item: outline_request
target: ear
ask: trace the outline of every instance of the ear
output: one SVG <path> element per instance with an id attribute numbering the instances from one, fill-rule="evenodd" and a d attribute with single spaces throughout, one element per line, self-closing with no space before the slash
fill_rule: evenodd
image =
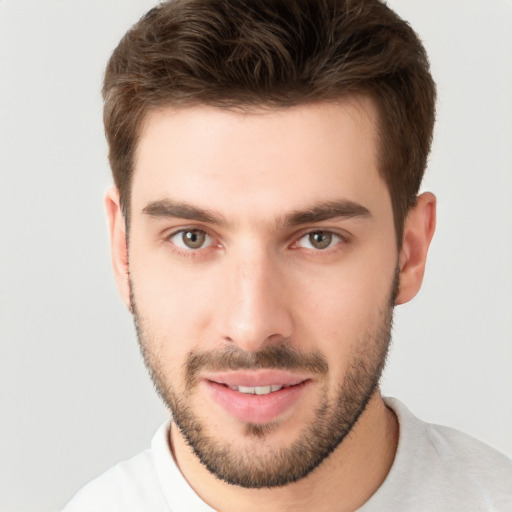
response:
<path id="1" fill-rule="evenodd" d="M 418 196 L 416 205 L 410 209 L 405 221 L 403 240 L 399 258 L 399 288 L 396 300 L 397 305 L 410 301 L 418 292 L 421 286 L 424 274 L 427 254 L 435 229 L 436 219 L 436 197 L 432 194 L 427 192 Z"/>
<path id="2" fill-rule="evenodd" d="M 107 191 L 105 198 L 105 205 L 109 228 L 111 248 L 111 256 L 114 274 L 120 295 L 127 308 L 131 310 L 128 256 L 128 251 L 126 233 L 126 226 L 120 203 L 119 193 L 117 187 L 113 187 Z"/>

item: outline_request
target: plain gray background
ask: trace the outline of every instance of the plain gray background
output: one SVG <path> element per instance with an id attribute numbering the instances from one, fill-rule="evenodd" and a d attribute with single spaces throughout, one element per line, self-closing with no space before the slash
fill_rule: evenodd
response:
<path id="1" fill-rule="evenodd" d="M 118 461 L 146 448 L 154 431 L 167 414 L 155 395 L 140 359 L 130 317 L 119 301 L 111 273 L 102 199 L 110 181 L 101 121 L 100 81 L 107 58 L 126 29 L 153 4 L 153 0 L 0 0 L 0 132 L 0 510 L 12 512 L 57 511 L 81 485 Z M 428 49 L 440 96 L 435 143 L 424 188 L 436 193 L 439 201 L 438 228 L 432 247 L 423 290 L 411 304 L 397 308 L 393 349 L 383 385 L 384 393 L 399 397 L 424 420 L 456 426 L 512 456 L 512 4 L 511 0 L 395 0 L 388 2 L 420 33 Z"/>

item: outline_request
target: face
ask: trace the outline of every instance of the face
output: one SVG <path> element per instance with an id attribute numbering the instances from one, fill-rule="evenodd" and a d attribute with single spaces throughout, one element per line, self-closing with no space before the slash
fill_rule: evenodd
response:
<path id="1" fill-rule="evenodd" d="M 389 342 L 396 283 L 397 253 L 390 196 L 377 168 L 375 110 L 369 99 L 355 99 L 337 104 L 310 105 L 272 111 L 232 112 L 206 107 L 161 110 L 148 115 L 138 144 L 132 188 L 129 245 L 130 300 L 144 357 L 159 392 L 172 411 L 180 433 L 208 469 L 223 480 L 246 487 L 279 486 L 306 476 L 344 440 L 376 389 Z"/>

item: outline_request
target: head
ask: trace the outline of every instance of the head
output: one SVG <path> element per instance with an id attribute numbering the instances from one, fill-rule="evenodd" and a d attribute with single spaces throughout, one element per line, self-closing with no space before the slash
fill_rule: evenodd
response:
<path id="1" fill-rule="evenodd" d="M 415 203 L 426 165 L 431 143 L 435 116 L 435 85 L 430 74 L 427 55 L 415 32 L 380 0 L 305 0 L 271 1 L 177 0 L 163 3 L 150 11 L 124 36 L 108 63 L 103 87 L 105 128 L 109 146 L 109 159 L 126 218 L 129 223 L 130 198 L 135 156 L 142 126 L 149 112 L 164 106 L 208 105 L 228 109 L 248 109 L 256 107 L 281 108 L 338 100 L 357 94 L 371 97 L 377 112 L 379 170 L 388 187 L 392 202 L 397 244 L 401 244 L 404 221 L 408 211 Z"/>
<path id="2" fill-rule="evenodd" d="M 426 253 L 434 228 L 433 197 L 417 195 L 430 144 L 434 114 L 434 87 L 423 48 L 411 28 L 379 1 L 269 1 L 177 0 L 154 8 L 125 36 L 111 58 L 105 77 L 105 122 L 116 189 L 107 196 L 115 270 L 122 297 L 134 315 L 142 352 L 159 392 L 172 412 L 181 437 L 212 474 L 230 483 L 246 487 L 279 487 L 306 477 L 342 444 L 374 399 L 390 341 L 393 306 L 414 297 L 421 283 Z"/>

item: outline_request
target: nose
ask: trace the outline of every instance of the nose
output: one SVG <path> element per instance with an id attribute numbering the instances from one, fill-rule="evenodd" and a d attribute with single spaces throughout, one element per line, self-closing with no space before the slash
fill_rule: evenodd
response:
<path id="1" fill-rule="evenodd" d="M 253 250 L 249 254 L 240 252 L 229 256 L 224 263 L 221 299 L 216 309 L 219 333 L 223 341 L 237 344 L 242 350 L 254 352 L 260 350 L 266 345 L 288 338 L 292 335 L 293 325 L 291 310 L 291 299 L 286 282 L 286 270 L 278 259 L 264 250 L 257 252 Z"/>

